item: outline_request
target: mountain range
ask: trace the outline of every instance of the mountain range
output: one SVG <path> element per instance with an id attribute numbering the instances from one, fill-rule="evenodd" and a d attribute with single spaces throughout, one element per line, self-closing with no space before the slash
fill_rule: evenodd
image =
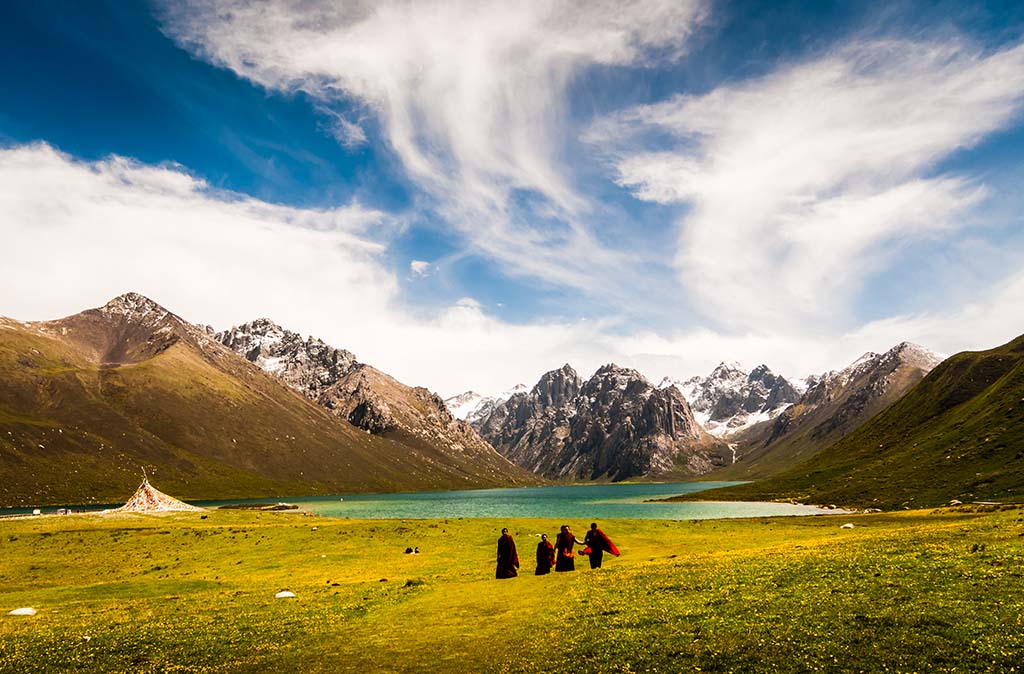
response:
<path id="1" fill-rule="evenodd" d="M 888 509 L 934 506 L 961 501 L 1019 501 L 1024 498 L 1024 335 L 1000 347 L 980 352 L 963 352 L 942 361 L 908 391 L 869 420 L 809 458 L 766 479 L 725 489 L 701 492 L 700 499 L 739 500 L 795 500 L 819 503 L 835 503 Z M 838 390 L 834 386 L 850 376 L 864 377 L 857 367 L 853 372 L 838 373 L 833 382 L 823 382 L 822 394 Z M 909 356 L 903 344 L 877 360 L 891 361 L 894 355 Z M 893 369 L 889 378 L 917 375 Z"/>
<path id="2" fill-rule="evenodd" d="M 137 486 L 144 469 L 169 491 L 184 498 L 220 498 L 535 484 L 538 480 L 494 452 L 469 426 L 450 417 L 439 398 L 422 389 L 412 389 L 315 340 L 302 341 L 264 321 L 265 336 L 252 327 L 247 351 L 242 328 L 218 336 L 212 329 L 194 325 L 139 294 L 127 293 L 100 307 L 58 320 L 27 323 L 7 318 L 0 319 L 0 505 L 105 502 L 120 500 Z M 245 358 L 221 343 L 222 339 L 247 352 Z M 247 359 L 261 360 L 271 373 Z M 266 338 L 254 355 L 257 338 Z"/>
<path id="3" fill-rule="evenodd" d="M 549 479 L 593 480 L 599 479 L 618 480 L 638 477 L 692 476 L 706 473 L 725 462 L 725 445 L 701 429 L 681 392 L 675 387 L 658 388 L 636 371 L 611 364 L 603 367 L 585 382 L 569 364 L 545 374 L 529 392 L 520 391 L 495 407 L 477 426 L 483 436 L 502 454 L 520 466 Z"/>
<path id="4" fill-rule="evenodd" d="M 846 368 L 792 382 L 761 365 L 749 371 L 723 362 L 707 376 L 653 383 L 636 371 L 609 363 L 584 380 L 569 364 L 544 374 L 531 389 L 521 385 L 493 398 L 470 392 L 444 401 L 428 389 L 405 385 L 346 351 L 261 318 L 220 332 L 189 322 L 140 294 L 126 293 L 99 307 L 57 320 L 34 322 L 0 319 L 0 505 L 112 502 L 136 486 L 143 470 L 180 497 L 194 499 L 525 485 L 556 481 L 675 479 L 756 480 L 730 489 L 702 492 L 700 498 L 795 499 L 889 508 L 939 504 L 949 499 L 1009 498 L 1024 495 L 1021 444 L 1024 440 L 1024 337 L 991 351 L 962 353 L 947 359 L 906 341 L 883 353 L 868 353 Z"/>
<path id="5" fill-rule="evenodd" d="M 425 444 L 474 461 L 494 461 L 494 451 L 467 422 L 454 417 L 439 396 L 425 388 L 407 386 L 375 368 L 357 361 L 353 353 L 324 344 L 322 340 L 310 337 L 305 340 L 298 334 L 283 328 L 265 317 L 214 335 L 215 339 L 336 416 L 367 432 L 399 440 L 412 447 Z"/>

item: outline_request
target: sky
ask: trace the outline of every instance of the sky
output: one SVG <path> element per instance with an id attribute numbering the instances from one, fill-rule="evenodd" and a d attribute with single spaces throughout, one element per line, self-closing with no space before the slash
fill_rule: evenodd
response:
<path id="1" fill-rule="evenodd" d="M 264 315 L 301 334 L 321 337 L 404 381 L 450 395 L 469 390 L 493 394 L 570 362 L 584 377 L 608 361 L 636 368 L 655 381 L 707 373 L 721 360 L 767 366 L 791 378 L 836 368 L 907 339 L 945 354 L 994 347 L 1024 332 L 1024 6 L 1018 2 L 772 2 L 669 0 L 563 2 L 238 0 L 13 2 L 0 8 L 0 315 L 35 321 L 66 316 L 128 291 L 139 291 L 188 320 L 224 329 Z"/>

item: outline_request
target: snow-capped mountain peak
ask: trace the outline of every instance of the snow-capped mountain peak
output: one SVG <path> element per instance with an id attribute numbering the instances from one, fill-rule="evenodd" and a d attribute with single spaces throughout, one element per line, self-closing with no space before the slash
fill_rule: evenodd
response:
<path id="1" fill-rule="evenodd" d="M 685 380 L 663 379 L 659 387 L 676 386 L 691 405 L 695 417 L 709 433 L 721 437 L 732 434 L 761 421 L 773 418 L 799 397 L 797 389 L 784 378 L 773 373 L 766 365 L 762 364 L 746 372 L 738 362 L 722 362 L 706 377 L 695 377 Z"/>
<path id="2" fill-rule="evenodd" d="M 512 388 L 497 395 L 489 396 L 470 391 L 445 399 L 445 404 L 453 416 L 473 424 L 483 421 L 493 409 L 513 396 L 517 394 L 529 392 L 530 388 L 523 384 L 518 384 Z"/>

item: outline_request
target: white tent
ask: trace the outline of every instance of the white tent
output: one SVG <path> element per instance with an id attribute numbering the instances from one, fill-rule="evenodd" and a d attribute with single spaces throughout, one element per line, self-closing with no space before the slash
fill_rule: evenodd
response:
<path id="1" fill-rule="evenodd" d="M 149 483 L 145 478 L 134 495 L 121 507 L 112 512 L 138 512 L 145 513 L 179 511 L 202 511 L 203 509 L 186 503 L 160 492 Z"/>

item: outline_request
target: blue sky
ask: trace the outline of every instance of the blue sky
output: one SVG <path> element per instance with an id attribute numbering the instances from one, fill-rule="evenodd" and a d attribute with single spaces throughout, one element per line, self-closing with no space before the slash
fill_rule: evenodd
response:
<path id="1" fill-rule="evenodd" d="M 0 296 L 0 313 L 24 319 L 49 318 L 103 302 L 111 294 L 138 289 L 190 319 L 224 326 L 265 314 L 304 333 L 314 333 L 405 379 L 451 393 L 468 388 L 500 390 L 570 360 L 586 373 L 607 360 L 635 366 L 651 377 L 694 375 L 722 360 L 764 363 L 793 377 L 843 365 L 863 352 L 910 339 L 942 352 L 987 347 L 1024 332 L 1021 191 L 1024 149 L 1024 7 L 1020 3 L 806 2 L 470 3 L 446 0 L 417 3 L 244 3 L 228 0 L 185 2 L 6 2 L 0 27 L 0 234 L 18 256 Z"/>

